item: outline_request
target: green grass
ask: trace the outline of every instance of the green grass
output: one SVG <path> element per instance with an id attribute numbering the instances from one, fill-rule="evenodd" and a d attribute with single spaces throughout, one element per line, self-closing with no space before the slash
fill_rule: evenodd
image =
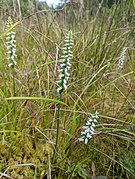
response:
<path id="1" fill-rule="evenodd" d="M 17 66 L 15 66 L 15 74 L 14 78 L 15 82 L 16 96 L 13 95 L 13 82 L 12 70 L 8 67 L 8 63 L 6 59 L 6 46 L 5 41 L 6 30 L 0 37 L 0 121 L 0 178 L 11 177 L 15 179 L 27 178 L 68 179 L 90 178 L 93 176 L 99 176 L 110 179 L 131 179 L 135 177 L 135 112 L 130 110 L 129 107 L 135 106 L 135 94 L 134 89 L 135 85 L 135 69 L 134 30 L 134 21 L 122 13 L 125 12 L 130 18 L 134 10 L 131 4 L 123 3 L 119 5 L 115 5 L 110 9 L 103 7 L 99 10 L 97 14 L 89 17 L 89 18 L 77 16 L 77 10 L 74 11 L 75 18 L 75 24 L 72 18 L 70 23 L 68 18 L 73 12 L 67 13 L 67 23 L 61 20 L 63 11 L 46 13 L 46 19 L 43 14 L 39 13 L 40 22 L 37 18 L 36 14 L 23 20 L 21 24 L 15 23 L 17 47 Z M 70 70 L 70 78 L 68 82 L 68 89 L 63 94 L 63 100 L 59 101 L 59 95 L 56 90 L 58 76 L 59 60 L 61 56 L 65 33 L 67 32 L 69 27 L 73 32 L 74 44 L 73 51 L 74 56 L 71 62 L 72 66 Z M 95 128 L 96 132 L 92 139 L 86 145 L 78 140 L 81 134 L 82 126 L 86 123 L 89 113 L 95 113 L 97 110 L 99 114 L 99 118 Z M 122 51 L 123 47 L 127 47 L 125 63 L 122 70 L 117 69 L 118 60 Z M 59 117 L 59 138 L 57 148 L 55 147 L 58 117 Z M 57 104 L 60 104 L 60 112 L 59 116 L 57 112 L 58 108 Z M 55 163 L 53 160 L 54 151 L 56 155 Z M 13 102 L 15 102 L 15 111 L 13 108 Z M 5 17 L 4 22 L 7 22 Z"/>

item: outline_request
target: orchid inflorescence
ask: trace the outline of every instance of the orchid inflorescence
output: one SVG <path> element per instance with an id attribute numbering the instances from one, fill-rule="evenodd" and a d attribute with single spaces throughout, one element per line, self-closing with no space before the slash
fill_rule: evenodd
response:
<path id="1" fill-rule="evenodd" d="M 84 131 L 81 132 L 82 136 L 77 140 L 84 142 L 86 145 L 88 143 L 88 139 L 92 138 L 92 137 L 95 133 L 95 128 L 94 130 L 95 124 L 96 123 L 98 118 L 99 118 L 97 111 L 95 114 L 90 114 L 90 117 L 89 115 L 88 119 L 86 123 L 82 128 Z"/>
<path id="2" fill-rule="evenodd" d="M 59 80 L 57 81 L 58 85 L 57 92 L 60 94 L 65 90 L 67 89 L 67 81 L 70 75 L 68 72 L 71 66 L 70 60 L 73 58 L 72 49 L 74 43 L 73 42 L 72 36 L 72 32 L 70 29 L 70 31 L 66 33 L 65 38 L 65 43 L 63 49 L 62 47 L 63 53 L 62 57 L 61 55 L 60 64 L 60 69 L 57 71 L 60 73 L 59 76 Z"/>
<path id="3" fill-rule="evenodd" d="M 7 51 L 7 57 L 8 55 L 7 59 L 9 60 L 9 64 L 8 66 L 10 67 L 16 65 L 17 63 L 15 59 L 16 55 L 16 46 L 15 33 L 13 28 L 11 31 L 7 33 L 6 38 L 6 43 L 7 47 L 6 45 Z M 7 24 L 6 23 L 6 28 L 8 29 L 13 26 L 13 21 L 11 17 L 8 17 Z"/>
<path id="4" fill-rule="evenodd" d="M 122 51 L 118 60 L 118 64 L 117 65 L 119 70 L 123 68 L 125 59 L 126 59 L 126 54 L 127 48 L 125 46 L 122 50 Z"/>

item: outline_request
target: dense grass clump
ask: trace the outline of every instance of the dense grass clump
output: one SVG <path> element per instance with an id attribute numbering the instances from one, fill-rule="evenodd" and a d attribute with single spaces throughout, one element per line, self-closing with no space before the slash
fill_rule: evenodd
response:
<path id="1" fill-rule="evenodd" d="M 1 10 L 1 18 L 0 22 L 3 28 L 0 37 L 0 142 L 0 178 L 29 179 L 35 178 L 45 179 L 78 179 L 83 178 L 112 179 L 133 179 L 135 176 L 135 92 L 135 59 L 134 38 L 135 34 L 134 27 L 134 18 L 133 16 L 135 9 L 131 1 L 123 2 L 109 6 L 96 1 L 94 9 L 89 9 L 90 3 L 78 4 L 66 3 L 57 9 L 49 8 L 43 3 L 31 7 L 36 9 L 31 11 L 27 9 L 27 13 L 19 13 L 21 9 L 16 10 L 20 15 L 18 19 L 12 17 L 14 22 L 10 27 L 6 28 L 8 14 L 4 15 Z M 17 46 L 7 48 L 7 41 L 6 37 L 15 33 L 14 40 Z M 7 50 L 15 48 L 15 59 L 9 56 L 11 64 L 7 58 Z M 8 6 L 10 14 L 13 9 Z M 21 4 L 16 6 L 21 8 Z"/>

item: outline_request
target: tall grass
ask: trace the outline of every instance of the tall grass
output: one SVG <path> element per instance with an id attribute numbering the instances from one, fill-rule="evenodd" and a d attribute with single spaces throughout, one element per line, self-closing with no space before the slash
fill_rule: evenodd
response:
<path id="1" fill-rule="evenodd" d="M 129 110 L 130 107 L 134 107 L 134 90 L 135 74 L 134 70 L 135 66 L 134 56 L 134 21 L 128 18 L 124 13 L 131 17 L 133 10 L 132 4 L 124 2 L 109 9 L 106 7 L 97 7 L 95 15 L 89 16 L 77 16 L 77 9 L 69 14 L 69 9 L 57 11 L 48 11 L 38 14 L 38 19 L 35 14 L 23 20 L 21 26 L 16 24 L 17 58 L 17 66 L 15 66 L 15 82 L 16 96 L 10 96 L 12 90 L 10 82 L 11 75 L 9 69 L 6 59 L 5 31 L 0 37 L 1 41 L 0 82 L 0 95 L 1 99 L 0 104 L 0 131 L 1 137 L 0 152 L 1 156 L 0 173 L 1 177 L 24 178 L 56 178 L 60 179 L 67 178 L 89 178 L 97 176 L 101 176 L 104 178 L 134 178 L 134 144 L 135 132 L 134 111 Z M 63 100 L 59 99 L 59 95 L 57 91 L 58 67 L 60 58 L 62 54 L 62 48 L 64 44 L 64 37 L 69 27 L 73 32 L 73 37 L 75 42 L 73 50 L 74 57 L 71 63 L 70 76 L 67 89 L 63 94 Z M 99 116 L 98 122 L 95 127 L 95 134 L 89 141 L 87 145 L 79 142 L 80 134 L 87 120 L 87 116 L 94 113 L 98 110 Z M 123 68 L 118 71 L 118 61 L 124 47 L 127 47 Z M 12 101 L 16 101 L 15 116 L 12 116 Z M 73 13 L 76 18 L 69 23 L 68 18 Z M 57 125 L 57 117 L 58 105 L 60 103 L 59 114 L 59 125 Z M 59 139 L 56 146 L 57 126 L 59 131 Z M 53 161 L 53 156 L 55 152 L 55 164 Z M 3 132 L 5 135 L 3 144 Z"/>

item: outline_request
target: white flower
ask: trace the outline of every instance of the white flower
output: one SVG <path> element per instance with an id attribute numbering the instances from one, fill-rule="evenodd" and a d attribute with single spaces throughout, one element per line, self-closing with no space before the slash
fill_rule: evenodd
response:
<path id="1" fill-rule="evenodd" d="M 87 131 L 81 132 L 82 136 L 84 134 L 85 136 L 86 132 Z"/>
<path id="2" fill-rule="evenodd" d="M 16 46 L 15 42 L 16 44 L 15 36 L 15 32 L 13 31 L 14 29 L 13 30 L 7 33 L 6 36 L 6 38 L 7 42 L 6 40 L 7 48 L 6 46 L 7 50 L 7 59 L 9 62 L 8 66 L 10 67 L 15 65 L 18 63 L 15 61 L 16 53 Z M 12 17 L 8 17 L 7 23 L 6 26 L 7 29 L 11 27 L 12 27 L 13 23 L 12 19 L 10 18 Z"/>
<path id="3" fill-rule="evenodd" d="M 64 77 L 64 74 L 60 74 L 59 77 L 60 79 Z"/>
<path id="4" fill-rule="evenodd" d="M 63 54 L 60 59 L 60 69 L 57 71 L 60 72 L 59 76 L 59 80 L 57 81 L 58 85 L 57 92 L 61 94 L 63 91 L 67 89 L 67 81 L 70 75 L 68 72 L 71 66 L 70 60 L 71 60 L 73 56 L 72 53 L 73 40 L 72 39 L 72 32 L 71 30 L 67 33 L 66 34 L 65 39 L 65 43 L 63 49 L 62 47 L 63 53 Z"/>
<path id="5" fill-rule="evenodd" d="M 99 118 L 97 112 L 94 114 L 90 114 L 90 118 L 89 116 L 88 119 L 86 123 L 82 128 L 84 131 L 81 132 L 81 136 L 82 135 L 78 140 L 84 142 L 86 145 L 88 143 L 88 139 L 92 138 L 92 137 L 95 133 L 95 128 L 94 130 L 95 125 L 95 121 L 96 122 L 98 121 L 95 119 Z"/>
<path id="6" fill-rule="evenodd" d="M 82 129 L 87 129 L 89 127 L 87 126 L 83 126 Z"/>
<path id="7" fill-rule="evenodd" d="M 89 143 L 88 142 L 88 138 L 85 138 L 84 141 L 85 144 Z"/>
<path id="8" fill-rule="evenodd" d="M 91 133 L 87 133 L 87 138 L 92 138 L 92 135 L 89 134 Z"/>
<path id="9" fill-rule="evenodd" d="M 57 91 L 59 94 L 62 89 L 62 87 L 58 87 L 60 88 L 57 88 Z"/>
<path id="10" fill-rule="evenodd" d="M 84 141 L 84 137 L 81 137 L 77 140 L 81 141 Z"/>
<path id="11" fill-rule="evenodd" d="M 126 54 L 127 48 L 125 46 L 122 50 L 122 51 L 119 58 L 118 59 L 118 64 L 117 65 L 119 70 L 123 68 L 124 62 L 126 58 Z"/>

